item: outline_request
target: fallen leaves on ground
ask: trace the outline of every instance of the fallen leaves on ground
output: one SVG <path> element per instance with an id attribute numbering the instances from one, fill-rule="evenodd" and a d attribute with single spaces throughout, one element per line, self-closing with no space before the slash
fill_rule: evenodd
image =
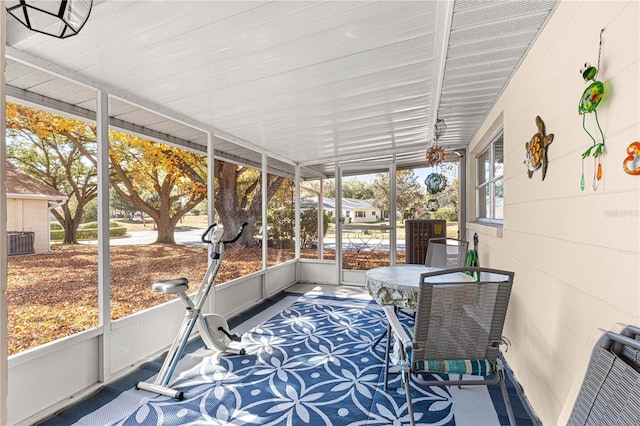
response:
<path id="1" fill-rule="evenodd" d="M 96 246 L 79 245 L 75 246 L 60 246 L 51 253 L 8 258 L 8 343 L 10 355 L 98 326 L 98 252 Z M 110 248 L 111 319 L 115 320 L 174 299 L 176 296 L 152 292 L 152 283 L 159 280 L 184 277 L 189 280 L 191 290 L 195 291 L 201 283 L 207 268 L 207 249 L 176 245 L 154 245 L 114 246 Z M 223 283 L 262 269 L 262 249 L 228 248 L 215 284 Z M 347 252 L 343 256 L 343 263 L 346 269 L 368 269 L 388 263 L 388 254 Z M 294 250 L 269 248 L 267 264 L 271 266 L 294 258 Z M 310 258 L 317 257 L 317 250 L 304 250 L 301 257 Z M 335 252 L 325 250 L 324 259 L 335 259 Z"/>

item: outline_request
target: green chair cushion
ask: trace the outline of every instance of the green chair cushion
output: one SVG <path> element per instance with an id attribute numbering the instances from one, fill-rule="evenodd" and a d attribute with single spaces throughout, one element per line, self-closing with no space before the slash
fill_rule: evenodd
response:
<path id="1" fill-rule="evenodd" d="M 479 359 L 473 359 L 469 360 L 414 360 L 415 364 L 415 370 L 432 373 L 451 374 L 459 374 L 483 376 L 488 376 L 494 374 L 496 367 L 495 362 L 491 360 Z M 405 331 L 412 341 L 414 334 L 414 327 L 403 324 Z M 406 361 L 411 364 L 412 351 L 410 347 L 406 349 Z"/>

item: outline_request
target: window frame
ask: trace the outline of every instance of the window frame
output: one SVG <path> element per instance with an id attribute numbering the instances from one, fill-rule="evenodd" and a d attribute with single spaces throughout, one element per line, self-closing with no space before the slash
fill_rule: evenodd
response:
<path id="1" fill-rule="evenodd" d="M 504 216 L 504 210 L 502 218 L 496 218 L 496 193 L 495 189 L 497 183 L 502 183 L 503 193 L 502 191 L 503 209 L 504 207 L 504 132 L 501 128 L 490 141 L 475 157 L 475 165 L 476 169 L 475 180 L 476 202 L 476 218 L 477 222 L 499 226 L 503 226 Z M 503 169 L 502 174 L 496 177 L 496 144 L 502 143 L 502 159 Z M 488 161 L 489 165 L 488 175 L 484 181 L 480 183 L 480 171 L 484 169 L 484 162 L 480 159 L 488 153 Z M 485 201 L 485 197 L 481 196 L 483 190 L 488 190 L 489 194 L 489 201 L 488 210 L 484 216 L 480 216 L 481 206 Z"/>

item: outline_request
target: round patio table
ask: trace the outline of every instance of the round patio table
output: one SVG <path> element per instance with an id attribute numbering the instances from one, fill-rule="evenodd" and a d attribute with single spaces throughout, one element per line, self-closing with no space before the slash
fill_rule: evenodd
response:
<path id="1" fill-rule="evenodd" d="M 366 272 L 365 287 L 377 303 L 381 305 L 393 305 L 401 308 L 405 308 L 415 310 L 417 305 L 420 277 L 423 273 L 435 272 L 441 269 L 419 265 L 397 265 L 370 269 Z M 475 281 L 472 277 L 463 273 L 456 273 L 433 277 L 431 282 L 445 283 L 450 282 L 454 283 Z"/>

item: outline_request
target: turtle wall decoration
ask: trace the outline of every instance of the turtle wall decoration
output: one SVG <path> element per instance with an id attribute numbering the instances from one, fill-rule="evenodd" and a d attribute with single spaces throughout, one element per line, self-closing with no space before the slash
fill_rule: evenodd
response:
<path id="1" fill-rule="evenodd" d="M 554 139 L 554 134 L 545 135 L 545 125 L 540 116 L 536 116 L 535 123 L 536 121 L 537 131 L 533 136 L 529 142 L 526 142 L 525 147 L 526 152 L 524 164 L 526 165 L 527 169 L 528 177 L 532 178 L 534 171 L 542 167 L 542 180 L 545 180 L 548 164 L 547 149 Z"/>

